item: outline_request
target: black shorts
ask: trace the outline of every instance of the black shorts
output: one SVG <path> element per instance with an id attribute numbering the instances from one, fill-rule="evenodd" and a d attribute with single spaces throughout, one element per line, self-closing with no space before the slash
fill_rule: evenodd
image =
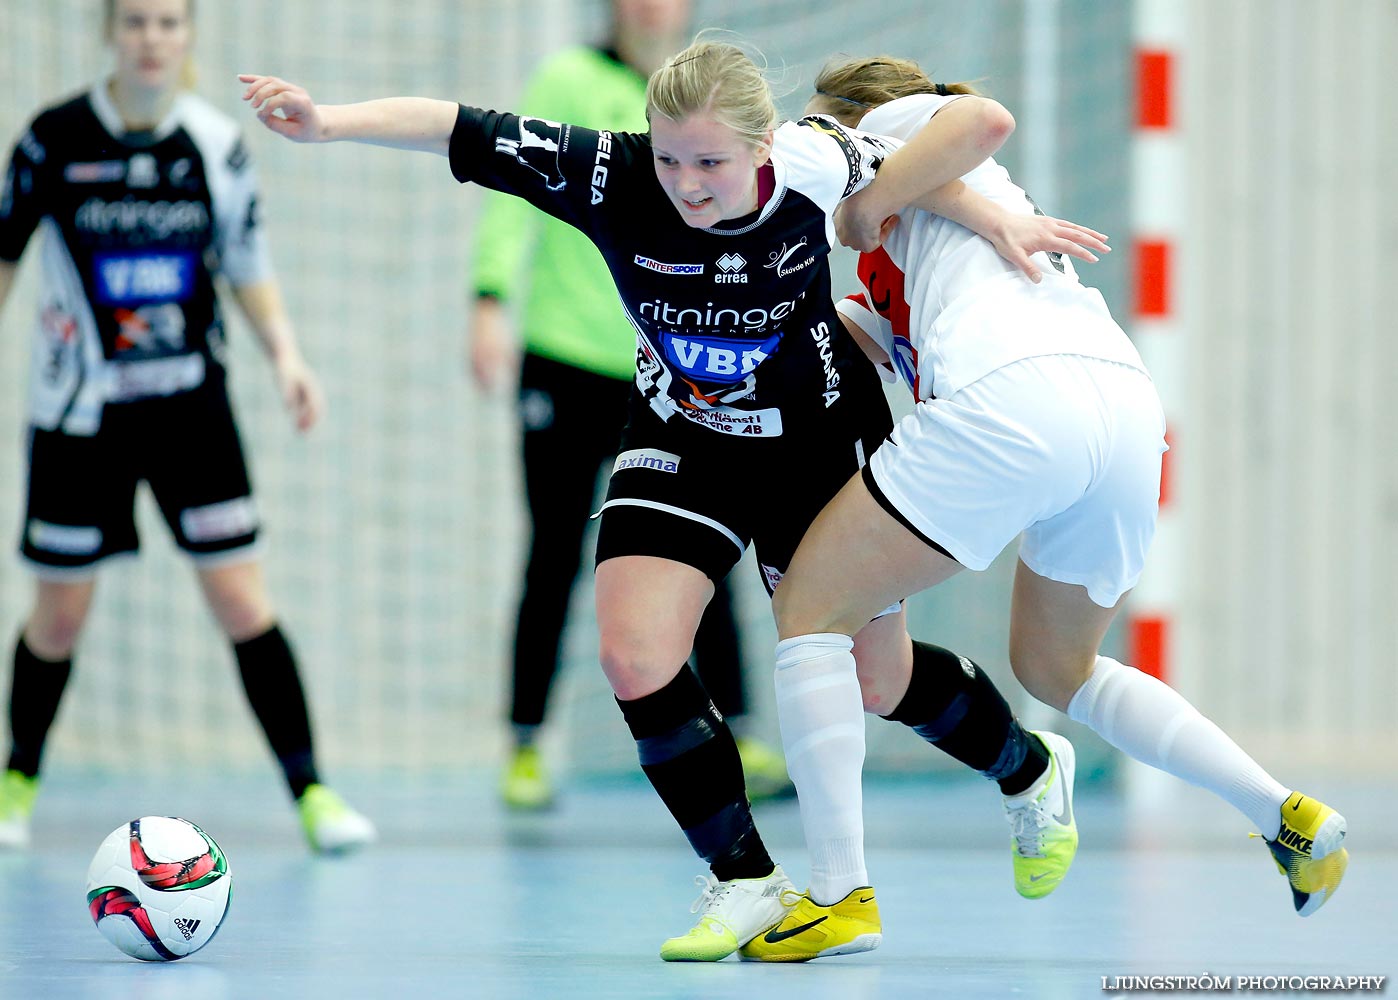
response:
<path id="1" fill-rule="evenodd" d="M 747 438 L 698 427 L 678 415 L 664 422 L 633 392 L 629 420 L 610 480 L 598 539 L 597 562 L 622 555 L 649 555 L 693 565 L 715 582 L 726 576 L 752 542 L 769 594 L 781 579 L 805 531 L 825 504 L 854 476 L 892 429 L 891 416 L 878 380 L 870 366 L 867 379 L 846 378 L 839 401 L 828 410 L 796 418 L 785 412 L 781 437 Z"/>
<path id="2" fill-rule="evenodd" d="M 178 546 L 195 557 L 222 557 L 255 544 L 259 524 L 241 444 L 225 389 L 221 381 L 173 396 L 107 405 L 98 433 L 89 437 L 31 428 L 26 516 L 21 541 L 21 555 L 43 571 L 81 571 L 110 556 L 138 550 L 139 542 L 133 515 L 137 483 L 147 481 Z"/>

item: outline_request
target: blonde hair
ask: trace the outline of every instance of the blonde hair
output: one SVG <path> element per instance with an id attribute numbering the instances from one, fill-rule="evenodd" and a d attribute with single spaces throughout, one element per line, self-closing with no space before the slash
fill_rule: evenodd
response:
<path id="1" fill-rule="evenodd" d="M 778 124 L 779 118 L 770 86 L 761 68 L 739 45 L 713 40 L 702 32 L 689 47 L 668 59 L 649 79 L 646 94 L 646 115 L 649 122 L 657 115 L 676 121 L 704 111 L 719 123 L 732 129 L 748 142 L 757 147 L 766 147 L 769 143 L 768 135 Z"/>
<path id="2" fill-rule="evenodd" d="M 856 126 L 867 111 L 895 99 L 918 94 L 936 94 L 945 96 L 955 94 L 976 95 L 980 93 L 968 83 L 937 84 L 932 81 L 915 61 L 887 56 L 829 62 L 817 76 L 815 83 L 816 94 L 807 107 L 814 113 L 828 114 L 845 125 Z"/>
<path id="3" fill-rule="evenodd" d="M 192 55 L 187 55 L 180 71 L 179 85 L 181 89 L 192 90 L 197 82 L 197 74 Z M 116 24 L 117 6 L 118 0 L 104 0 L 104 38 L 109 41 L 113 38 Z M 185 15 L 191 26 L 191 39 L 195 12 L 195 0 L 185 0 Z"/>

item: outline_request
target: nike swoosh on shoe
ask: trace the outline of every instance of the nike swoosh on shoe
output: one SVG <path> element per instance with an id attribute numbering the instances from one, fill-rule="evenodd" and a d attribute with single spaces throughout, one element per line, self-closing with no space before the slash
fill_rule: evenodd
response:
<path id="1" fill-rule="evenodd" d="M 1073 815 L 1071 803 L 1065 793 L 1064 802 L 1064 806 L 1061 812 L 1053 817 L 1056 822 L 1064 826 L 1072 825 L 1073 819 Z"/>
<path id="2" fill-rule="evenodd" d="M 781 931 L 774 929 L 766 933 L 764 940 L 768 943 L 775 944 L 797 935 L 818 925 L 826 920 L 828 916 L 822 916 L 816 919 L 786 931 Z"/>

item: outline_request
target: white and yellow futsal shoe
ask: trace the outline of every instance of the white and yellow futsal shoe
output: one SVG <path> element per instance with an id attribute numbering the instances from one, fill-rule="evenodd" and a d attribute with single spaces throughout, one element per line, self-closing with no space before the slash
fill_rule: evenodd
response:
<path id="1" fill-rule="evenodd" d="M 802 962 L 817 958 L 860 953 L 876 949 L 882 942 L 881 921 L 874 890 L 868 886 L 855 889 L 835 904 L 826 906 L 815 903 L 808 895 L 801 895 L 779 924 L 754 938 L 741 949 L 741 960 L 771 962 Z"/>
<path id="2" fill-rule="evenodd" d="M 501 777 L 500 792 L 504 804 L 511 809 L 523 811 L 536 811 L 549 808 L 553 803 L 553 789 L 541 754 L 536 746 L 522 746 L 515 749 Z"/>
<path id="3" fill-rule="evenodd" d="M 324 854 L 345 853 L 365 846 L 377 839 L 377 832 L 371 821 L 352 807 L 332 789 L 320 784 L 310 784 L 296 802 L 307 841 L 314 851 Z"/>
<path id="4" fill-rule="evenodd" d="M 1041 740 L 1050 753 L 1050 765 L 1044 775 L 1023 793 L 1004 797 L 1004 808 L 1012 829 L 1012 854 L 1016 890 L 1025 898 L 1035 899 L 1047 896 L 1061 883 L 1074 859 L 1079 843 L 1072 803 L 1075 774 L 1075 751 L 1067 739 L 1055 733 L 1034 731 L 1029 734 Z"/>
<path id="5" fill-rule="evenodd" d="M 1308 916 L 1317 911 L 1337 890 L 1348 865 L 1348 852 L 1342 845 L 1348 830 L 1344 816 L 1317 800 L 1293 791 L 1281 807 L 1281 825 L 1276 839 L 1265 841 L 1280 871 L 1286 876 L 1291 887 L 1295 909 L 1300 916 Z"/>
<path id="6" fill-rule="evenodd" d="M 691 912 L 700 914 L 698 922 L 687 934 L 666 940 L 661 946 L 660 955 L 666 961 L 714 962 L 724 959 L 754 938 L 780 922 L 798 893 L 779 864 L 766 878 L 720 881 L 712 875 L 696 876 L 696 883 L 702 887 L 700 896 L 691 907 Z"/>
<path id="7" fill-rule="evenodd" d="M 30 843 L 30 822 L 38 789 L 38 778 L 28 776 L 17 770 L 9 770 L 0 774 L 0 849 L 26 849 Z"/>

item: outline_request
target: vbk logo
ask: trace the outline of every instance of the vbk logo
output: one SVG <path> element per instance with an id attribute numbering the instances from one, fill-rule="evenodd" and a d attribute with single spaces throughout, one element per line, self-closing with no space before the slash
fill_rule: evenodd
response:
<path id="1" fill-rule="evenodd" d="M 195 265 L 193 253 L 167 254 L 99 254 L 94 257 L 98 303 L 105 305 L 122 305 L 149 302 L 165 302 L 185 299 L 193 292 Z"/>
<path id="2" fill-rule="evenodd" d="M 706 337 L 684 337 L 663 331 L 660 335 L 660 344 L 666 357 L 673 366 L 690 377 L 713 382 L 726 383 L 739 381 L 747 376 L 764 360 L 776 351 L 782 336 L 780 332 L 759 343 L 754 341 Z"/>
<path id="3" fill-rule="evenodd" d="M 742 273 L 747 263 L 745 258 L 735 253 L 726 253 L 716 261 L 719 272 L 714 275 L 715 283 L 748 283 L 748 277 L 747 273 Z"/>

